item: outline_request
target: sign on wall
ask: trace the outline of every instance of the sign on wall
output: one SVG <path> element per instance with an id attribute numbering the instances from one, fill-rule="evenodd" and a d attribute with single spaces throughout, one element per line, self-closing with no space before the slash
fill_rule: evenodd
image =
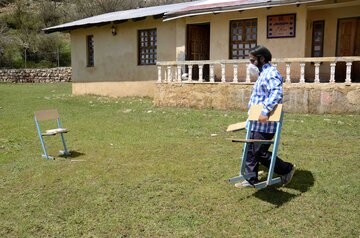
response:
<path id="1" fill-rule="evenodd" d="M 286 14 L 282 15 L 277 15 L 267 16 L 267 38 L 280 38 L 295 37 L 296 29 L 296 14 Z"/>

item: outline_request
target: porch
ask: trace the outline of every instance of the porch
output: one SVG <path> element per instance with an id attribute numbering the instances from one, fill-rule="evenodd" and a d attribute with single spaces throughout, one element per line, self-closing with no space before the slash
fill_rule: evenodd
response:
<path id="1" fill-rule="evenodd" d="M 252 86 L 257 78 L 251 78 L 247 70 L 248 60 L 207 60 L 205 61 L 163 61 L 157 63 L 158 78 L 154 101 L 157 106 L 173 106 L 203 108 L 234 109 L 247 110 L 247 103 L 251 94 Z M 284 99 L 286 112 L 303 113 L 360 113 L 360 77 L 359 68 L 360 56 L 348 57 L 290 58 L 275 59 L 271 62 L 280 70 L 284 80 Z"/>

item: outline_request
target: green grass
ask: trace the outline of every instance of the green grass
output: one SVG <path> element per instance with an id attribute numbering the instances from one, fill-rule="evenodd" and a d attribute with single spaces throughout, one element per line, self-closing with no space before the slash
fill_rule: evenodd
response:
<path id="1" fill-rule="evenodd" d="M 289 187 L 271 187 L 263 190 L 239 189 L 228 183 L 226 179 L 238 175 L 241 145 L 232 143 L 225 139 L 232 137 L 243 138 L 245 132 L 225 133 L 226 126 L 246 119 L 246 112 L 235 111 L 201 110 L 181 108 L 155 108 L 149 98 L 109 98 L 93 96 L 71 96 L 71 84 L 0 84 L 0 237 L 236 237 L 359 237 L 360 126 L 360 115 L 306 115 L 286 114 L 279 154 L 285 160 L 296 164 L 298 169 Z M 61 115 L 63 125 L 72 131 L 64 136 L 73 155 L 69 158 L 57 158 L 51 162 L 41 158 L 41 149 L 33 118 L 34 110 L 57 108 Z M 55 155 L 61 148 L 60 137 L 49 137 L 46 141 L 50 154 Z"/>

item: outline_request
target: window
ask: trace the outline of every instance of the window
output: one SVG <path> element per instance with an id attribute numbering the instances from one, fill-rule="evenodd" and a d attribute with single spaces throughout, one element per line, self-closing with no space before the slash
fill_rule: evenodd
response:
<path id="1" fill-rule="evenodd" d="M 87 67 L 93 67 L 94 65 L 94 42 L 93 35 L 88 35 L 87 38 Z"/>
<path id="2" fill-rule="evenodd" d="M 230 59 L 243 59 L 248 58 L 249 51 L 257 45 L 257 19 L 250 19 L 248 20 L 238 20 L 230 22 Z"/>
<path id="3" fill-rule="evenodd" d="M 156 29 L 151 29 L 147 30 L 139 30 L 138 33 L 138 64 L 141 65 L 152 65 L 156 64 L 157 56 L 157 33 Z"/>
<path id="4" fill-rule="evenodd" d="M 314 21 L 313 24 L 312 46 L 312 54 L 311 52 L 312 57 L 323 57 L 323 50 L 324 32 L 324 21 Z"/>

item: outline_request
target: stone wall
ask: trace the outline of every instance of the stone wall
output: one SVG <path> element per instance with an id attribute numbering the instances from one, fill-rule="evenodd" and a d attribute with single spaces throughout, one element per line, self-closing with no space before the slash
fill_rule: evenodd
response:
<path id="1" fill-rule="evenodd" d="M 58 82 L 71 82 L 71 67 L 60 67 L 58 68 L 36 69 L 6 69 L 0 70 L 0 82 L 25 83 L 29 83 Z"/>
<path id="2" fill-rule="evenodd" d="M 158 83 L 156 89 L 154 100 L 155 105 L 160 106 L 183 107 L 229 109 L 247 110 L 247 106 L 251 93 L 253 85 L 239 84 L 234 84 L 188 83 L 184 84 L 174 83 Z M 360 84 L 354 83 L 348 86 L 344 84 L 284 84 L 284 103 L 286 112 L 299 113 L 309 113 L 320 114 L 329 113 L 333 114 L 352 113 L 360 113 Z"/>

